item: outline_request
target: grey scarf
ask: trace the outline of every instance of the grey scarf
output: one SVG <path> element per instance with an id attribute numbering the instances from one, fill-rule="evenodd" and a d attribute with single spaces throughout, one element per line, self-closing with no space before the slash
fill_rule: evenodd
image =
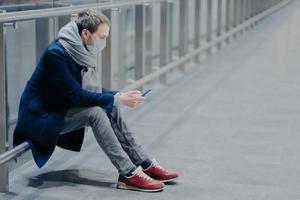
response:
<path id="1" fill-rule="evenodd" d="M 92 54 L 85 48 L 80 36 L 77 25 L 74 21 L 72 21 L 60 29 L 58 36 L 59 41 L 66 50 L 66 51 L 72 58 L 75 62 L 81 66 L 87 67 L 81 71 L 82 83 L 82 88 L 89 91 L 93 92 L 97 92 L 101 93 L 102 91 L 101 80 L 99 75 L 96 70 L 97 62 L 97 56 Z"/>

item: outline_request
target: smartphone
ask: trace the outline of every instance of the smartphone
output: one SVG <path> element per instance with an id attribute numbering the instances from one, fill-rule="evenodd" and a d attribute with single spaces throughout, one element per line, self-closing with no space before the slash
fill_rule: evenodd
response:
<path id="1" fill-rule="evenodd" d="M 142 96 L 144 97 L 146 95 L 151 91 L 153 90 L 151 89 L 148 90 L 141 95 Z"/>

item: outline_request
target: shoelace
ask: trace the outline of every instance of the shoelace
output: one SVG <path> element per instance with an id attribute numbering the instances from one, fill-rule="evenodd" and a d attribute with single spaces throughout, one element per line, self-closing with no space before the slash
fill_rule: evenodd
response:
<path id="1" fill-rule="evenodd" d="M 141 169 L 142 168 L 137 168 L 137 171 L 136 169 L 135 174 L 144 179 L 149 181 L 153 181 L 153 179 L 144 173 Z"/>
<path id="2" fill-rule="evenodd" d="M 165 169 L 154 159 L 153 158 L 152 163 L 155 168 L 158 168 L 165 171 Z"/>

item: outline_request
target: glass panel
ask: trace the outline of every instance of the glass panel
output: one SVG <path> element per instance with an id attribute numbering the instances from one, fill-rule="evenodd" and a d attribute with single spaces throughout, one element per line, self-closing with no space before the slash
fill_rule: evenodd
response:
<path id="1" fill-rule="evenodd" d="M 200 11 L 201 19 L 201 29 L 200 27 L 201 33 L 200 32 L 201 39 L 201 44 L 204 44 L 206 42 L 207 28 L 207 0 L 201 0 L 201 13 Z"/>
<path id="2" fill-rule="evenodd" d="M 146 6 L 145 7 L 145 26 L 148 27 L 152 25 L 152 16 L 151 18 L 152 14 L 152 5 L 148 5 Z"/>
<path id="3" fill-rule="evenodd" d="M 170 46 L 171 44 L 170 50 L 171 48 L 171 53 L 170 58 L 173 59 L 177 59 L 179 56 L 179 30 L 180 26 L 179 23 L 180 19 L 179 10 L 180 6 L 179 5 L 179 0 L 174 0 L 172 4 L 169 6 L 171 6 L 170 10 L 171 16 L 171 36 L 170 40 L 171 38 Z"/>
<path id="4" fill-rule="evenodd" d="M 131 8 L 122 8 L 120 13 L 119 14 L 119 20 L 118 18 L 119 24 L 118 23 L 119 29 L 118 38 L 119 40 L 118 49 L 117 49 L 119 57 L 119 62 L 117 79 L 117 87 L 120 88 L 124 88 L 128 83 L 132 83 L 134 80 L 134 70 L 135 58 L 134 54 L 135 48 L 135 11 L 133 7 L 129 7 Z"/>
<path id="5" fill-rule="evenodd" d="M 6 27 L 5 31 L 6 49 L 7 82 L 9 123 L 8 136 L 9 148 L 12 148 L 13 133 L 18 112 L 19 103 L 21 95 L 26 84 L 28 80 L 33 72 L 40 57 L 45 48 L 48 46 L 49 42 L 53 40 L 54 36 L 54 24 L 55 24 L 53 19 L 46 18 L 44 19 L 33 20 L 27 21 L 17 22 L 15 28 L 11 26 Z M 32 158 L 31 151 L 24 156 L 21 157 L 21 162 L 17 163 L 18 164 L 10 163 L 11 167 L 10 170 L 14 169 L 18 165 Z"/>
<path id="6" fill-rule="evenodd" d="M 151 26 L 152 34 L 152 40 L 151 44 L 152 46 L 151 50 L 152 54 L 151 59 L 152 64 L 151 68 L 153 72 L 154 68 L 159 66 L 160 64 L 160 26 L 161 18 L 160 20 L 161 14 L 161 8 L 159 3 L 155 3 L 157 4 L 153 4 L 152 9 L 152 28 Z"/>
<path id="7" fill-rule="evenodd" d="M 222 25 L 222 31 L 226 31 L 226 15 L 227 17 L 226 12 L 227 10 L 226 9 L 228 1 L 226 0 L 222 0 L 222 23 L 221 21 Z"/>
<path id="8" fill-rule="evenodd" d="M 8 100 L 10 112 L 10 120 L 16 119 L 17 115 L 18 105 L 21 93 L 23 91 L 24 87 L 36 64 L 36 24 L 34 20 L 29 21 L 19 22 L 18 21 L 16 30 L 10 27 L 9 26 L 6 30 L 7 47 L 6 51 L 7 55 L 7 70 L 8 78 L 7 76 L 8 86 Z"/>
<path id="9" fill-rule="evenodd" d="M 190 0 L 189 2 L 188 0 L 188 35 L 189 33 L 188 42 L 188 48 L 186 48 L 190 51 L 194 49 L 194 38 L 195 26 L 194 28 L 195 21 L 194 23 L 195 19 L 195 2 L 194 0 Z"/>
<path id="10" fill-rule="evenodd" d="M 212 38 L 213 40 L 216 36 L 217 29 L 217 25 L 218 9 L 218 0 L 212 0 L 213 4 L 212 2 Z"/>
<path id="11" fill-rule="evenodd" d="M 143 9 L 145 9 L 144 24 L 144 38 L 145 36 L 144 43 L 145 41 L 144 50 L 145 61 L 144 68 L 144 73 L 147 74 L 151 73 L 152 69 L 151 70 L 152 64 L 152 25 L 152 5 L 148 5 Z"/>

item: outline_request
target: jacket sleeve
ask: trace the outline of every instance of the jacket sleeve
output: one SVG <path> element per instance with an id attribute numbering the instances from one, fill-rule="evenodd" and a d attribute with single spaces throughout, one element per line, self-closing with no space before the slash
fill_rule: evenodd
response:
<path id="1" fill-rule="evenodd" d="M 59 49 L 51 49 L 46 52 L 45 57 L 45 61 L 47 72 L 45 75 L 47 80 L 47 84 L 58 92 L 58 94 L 68 100 L 75 107 L 80 107 L 99 106 L 108 110 L 112 110 L 114 101 L 114 95 L 110 93 L 101 93 L 103 94 L 91 92 L 82 89 L 79 83 L 71 73 L 68 67 L 68 63 L 63 51 Z"/>
<path id="2" fill-rule="evenodd" d="M 118 94 L 118 91 L 106 89 L 107 88 L 102 88 L 102 91 L 103 93 L 107 93 L 115 95 L 117 92 Z"/>

